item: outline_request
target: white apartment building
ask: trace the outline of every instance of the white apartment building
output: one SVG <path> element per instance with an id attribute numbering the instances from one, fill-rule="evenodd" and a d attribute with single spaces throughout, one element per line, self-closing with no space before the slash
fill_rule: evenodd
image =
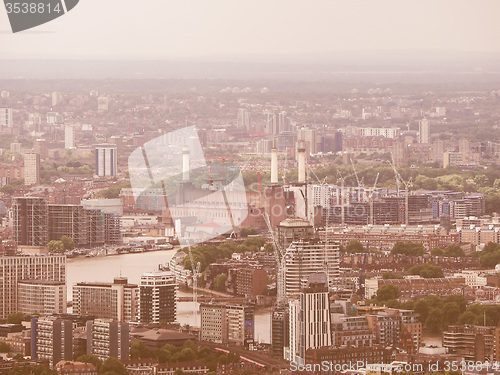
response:
<path id="1" fill-rule="evenodd" d="M 123 277 L 116 277 L 113 283 L 96 283 L 82 282 L 73 286 L 73 313 L 80 315 L 90 315 L 99 318 L 110 319 L 122 322 L 137 322 L 139 313 L 139 287 L 135 284 L 129 284 L 127 278 Z"/>
<path id="2" fill-rule="evenodd" d="M 48 255 L 46 256 L 16 256 L 0 257 L 0 318 L 5 319 L 9 315 L 18 311 L 19 292 L 18 283 L 23 280 L 44 280 L 66 282 L 66 256 L 62 255 Z"/>
<path id="3" fill-rule="evenodd" d="M 28 315 L 37 314 L 45 315 L 60 314 L 66 313 L 67 307 L 66 283 L 62 281 L 28 280 L 18 281 L 18 304 L 17 311 Z"/>
<path id="4" fill-rule="evenodd" d="M 311 241 L 300 241 L 292 242 L 286 251 L 284 264 L 284 274 L 283 272 L 285 291 L 285 295 L 288 297 L 298 296 L 302 286 L 304 286 L 310 274 L 327 271 L 329 286 L 333 286 L 340 276 L 339 263 L 339 245 L 331 242 L 327 244 L 323 241 Z"/>

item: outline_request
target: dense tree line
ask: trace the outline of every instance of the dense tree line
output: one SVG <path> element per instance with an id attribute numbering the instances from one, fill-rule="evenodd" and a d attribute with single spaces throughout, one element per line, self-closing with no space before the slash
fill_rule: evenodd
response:
<path id="1" fill-rule="evenodd" d="M 216 371 L 217 365 L 221 364 L 225 365 L 231 363 L 239 362 L 239 354 L 231 352 L 227 354 L 215 352 L 207 347 L 198 348 L 196 344 L 191 340 L 187 340 L 184 345 L 179 347 L 167 344 L 155 351 L 151 350 L 142 342 L 137 341 L 132 343 L 130 349 L 130 355 L 131 359 L 155 359 L 162 363 L 190 362 L 197 360 L 203 360 L 207 365 L 210 371 Z"/>
<path id="2" fill-rule="evenodd" d="M 202 245 L 196 246 L 191 249 L 195 265 L 200 261 L 201 273 L 205 270 L 209 264 L 213 263 L 218 259 L 230 259 L 233 253 L 255 252 L 260 251 L 261 247 L 265 245 L 266 239 L 257 237 L 246 238 L 242 245 L 235 242 L 229 242 L 223 243 L 217 246 L 211 245 Z M 192 269 L 189 254 L 183 259 L 184 269 Z M 180 250 L 188 253 L 188 248 L 184 248 Z"/>

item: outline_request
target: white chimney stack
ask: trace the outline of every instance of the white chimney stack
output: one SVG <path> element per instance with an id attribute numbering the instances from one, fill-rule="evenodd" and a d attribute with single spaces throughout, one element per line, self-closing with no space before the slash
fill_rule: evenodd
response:
<path id="1" fill-rule="evenodd" d="M 182 154 L 183 162 L 182 177 L 182 181 L 187 183 L 190 179 L 189 173 L 190 167 L 190 151 L 188 146 L 184 146 Z"/>
<path id="2" fill-rule="evenodd" d="M 273 147 L 271 151 L 271 184 L 277 184 L 278 182 L 278 160 L 277 149 Z"/>
<path id="3" fill-rule="evenodd" d="M 298 150 L 298 182 L 301 183 L 305 183 L 306 179 L 305 154 L 305 148 L 303 144 L 300 144 Z"/>

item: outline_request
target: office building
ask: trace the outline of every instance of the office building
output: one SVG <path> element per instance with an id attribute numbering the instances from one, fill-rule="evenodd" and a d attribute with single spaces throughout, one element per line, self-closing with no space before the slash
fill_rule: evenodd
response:
<path id="1" fill-rule="evenodd" d="M 302 140 L 304 146 L 306 150 L 306 155 L 315 154 L 317 153 L 317 142 L 318 144 L 317 135 L 317 131 L 313 129 L 306 128 L 302 128 L 297 131 L 297 142 L 301 142 Z"/>
<path id="2" fill-rule="evenodd" d="M 290 341 L 290 359 L 304 364 L 307 349 L 319 349 L 319 348 L 332 345 L 331 319 L 327 275 L 323 272 L 310 274 L 305 286 L 301 290 L 297 301 L 290 305 L 290 319 L 297 323 L 290 324 L 290 337 L 295 339 Z"/>
<path id="3" fill-rule="evenodd" d="M 375 333 L 376 342 L 384 347 L 393 346 L 397 345 L 400 340 L 400 336 L 401 320 L 398 316 L 386 313 L 387 312 L 381 312 L 376 315 L 367 315 L 366 318 L 367 319 L 369 328 Z"/>
<path id="4" fill-rule="evenodd" d="M 111 319 L 97 319 L 92 321 L 87 321 L 87 354 L 97 356 L 101 361 L 105 361 L 108 357 L 113 357 L 123 361 L 129 359 L 129 347 L 130 343 L 129 338 L 129 324 L 124 322 L 118 322 Z"/>
<path id="5" fill-rule="evenodd" d="M 0 108 L 0 127 L 4 127 L 11 128 L 13 127 L 13 123 L 12 108 Z"/>
<path id="6" fill-rule="evenodd" d="M 229 268 L 227 275 L 228 275 L 227 286 L 228 292 L 230 293 L 249 298 L 254 298 L 258 295 L 262 295 L 266 289 L 267 285 L 267 272 L 260 266 L 252 266 L 244 267 Z"/>
<path id="7" fill-rule="evenodd" d="M 18 304 L 17 311 L 27 315 L 38 314 L 44 315 L 61 314 L 66 314 L 66 301 L 67 297 L 66 290 L 66 283 L 63 281 L 37 280 L 23 280 L 18 282 Z"/>
<path id="8" fill-rule="evenodd" d="M 127 278 L 123 277 L 116 277 L 113 283 L 99 283 L 81 282 L 73 286 L 73 313 L 80 315 L 90 315 L 98 318 L 109 319 L 121 322 L 134 322 L 138 320 L 139 297 L 139 287 L 135 284 L 129 284 Z"/>
<path id="9" fill-rule="evenodd" d="M 289 312 L 287 307 L 277 307 L 272 311 L 271 316 L 271 353 L 272 355 L 280 358 L 284 358 L 285 354 L 285 347 L 288 347 L 289 343 Z"/>
<path id="10" fill-rule="evenodd" d="M 48 242 L 47 223 L 48 225 L 48 207 L 47 202 L 44 198 L 32 197 L 19 197 L 14 199 L 13 207 L 14 235 L 15 240 L 18 245 L 33 246 L 45 246 Z"/>
<path id="11" fill-rule="evenodd" d="M 253 344 L 254 336 L 254 307 L 246 305 L 239 305 L 212 303 L 201 303 L 200 306 L 201 319 L 200 340 L 223 344 L 247 346 Z"/>
<path id="12" fill-rule="evenodd" d="M 98 106 L 98 111 L 107 111 L 109 107 L 109 101 L 108 97 L 102 96 L 101 96 L 97 98 Z"/>
<path id="13" fill-rule="evenodd" d="M 95 174 L 100 177 L 109 176 L 115 176 L 117 173 L 117 147 L 113 145 L 99 145 L 95 147 L 95 167 L 96 169 Z"/>
<path id="14" fill-rule="evenodd" d="M 310 274 L 327 271 L 327 281 L 331 287 L 338 279 L 340 274 L 339 267 L 339 248 L 338 244 L 331 242 L 327 243 L 316 240 L 310 240 L 308 241 L 300 241 L 292 242 L 287 249 L 284 261 L 285 265 L 283 274 L 285 291 L 286 296 L 290 297 L 298 295 L 302 287 L 307 281 Z"/>
<path id="15" fill-rule="evenodd" d="M 140 303 L 139 314 L 139 321 L 142 323 L 160 323 L 162 324 L 176 321 L 177 284 L 174 273 L 167 271 L 154 271 L 142 275 L 139 288 L 140 292 L 139 303 Z"/>
<path id="16" fill-rule="evenodd" d="M 63 255 L 49 255 L 47 256 L 18 256 L 0 257 L 0 319 L 5 319 L 9 315 L 18 311 L 18 301 L 20 300 L 18 283 L 23 280 L 38 280 L 66 282 L 66 257 Z"/>
<path id="17" fill-rule="evenodd" d="M 483 361 L 489 359 L 499 360 L 499 339 L 500 328 L 493 326 L 484 326 L 468 325 L 464 326 L 450 325 L 443 334 L 443 345 L 449 354 L 457 354 L 463 356 L 465 361 Z"/>
<path id="18" fill-rule="evenodd" d="M 461 152 L 451 151 L 445 151 L 443 155 L 443 168 L 447 168 L 449 166 L 462 166 L 466 164 L 466 156 L 465 154 Z"/>
<path id="19" fill-rule="evenodd" d="M 369 127 L 367 128 L 358 128 L 358 131 L 360 136 L 369 137 L 376 137 L 380 136 L 386 138 L 392 138 L 390 139 L 398 138 L 400 135 L 400 129 L 398 128 L 377 128 Z"/>
<path id="20" fill-rule="evenodd" d="M 247 109 L 243 108 L 238 109 L 237 120 L 237 127 L 240 128 L 246 129 L 250 129 L 250 114 Z"/>
<path id="21" fill-rule="evenodd" d="M 54 316 L 44 316 L 46 317 L 33 318 L 31 324 L 32 339 L 31 358 L 43 361 L 47 361 L 50 368 L 54 368 L 57 363 L 62 360 L 73 360 L 73 320 Z"/>
<path id="22" fill-rule="evenodd" d="M 375 344 L 375 334 L 369 329 L 368 322 L 365 316 L 349 316 L 339 313 L 332 313 L 332 345 L 336 347 L 348 346 L 355 347 L 360 347 L 371 346 Z"/>
<path id="23" fill-rule="evenodd" d="M 73 149 L 74 147 L 74 129 L 73 125 L 65 125 L 65 149 Z"/>
<path id="24" fill-rule="evenodd" d="M 57 105 L 61 102 L 62 98 L 62 94 L 59 92 L 52 92 L 51 96 L 51 100 L 52 106 L 56 106 Z"/>
<path id="25" fill-rule="evenodd" d="M 40 155 L 36 153 L 28 153 L 24 155 L 24 184 L 29 186 L 30 185 L 40 185 Z"/>
<path id="26" fill-rule="evenodd" d="M 430 126 L 428 120 L 424 118 L 425 119 L 420 120 L 419 123 L 419 143 L 423 143 L 426 144 L 430 143 Z"/>

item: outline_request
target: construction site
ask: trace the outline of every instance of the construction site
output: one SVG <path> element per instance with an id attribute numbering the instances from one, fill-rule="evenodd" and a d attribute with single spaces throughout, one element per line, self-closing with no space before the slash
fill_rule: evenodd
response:
<path id="1" fill-rule="evenodd" d="M 48 204 L 46 199 L 35 197 L 21 197 L 14 200 L 14 231 L 17 244 L 23 246 L 46 246 L 50 240 L 59 240 L 64 236 L 70 237 L 74 243 L 75 247 L 92 247 L 107 244 L 121 244 L 121 214 L 107 213 L 97 209 L 86 209 L 80 205 Z"/>

